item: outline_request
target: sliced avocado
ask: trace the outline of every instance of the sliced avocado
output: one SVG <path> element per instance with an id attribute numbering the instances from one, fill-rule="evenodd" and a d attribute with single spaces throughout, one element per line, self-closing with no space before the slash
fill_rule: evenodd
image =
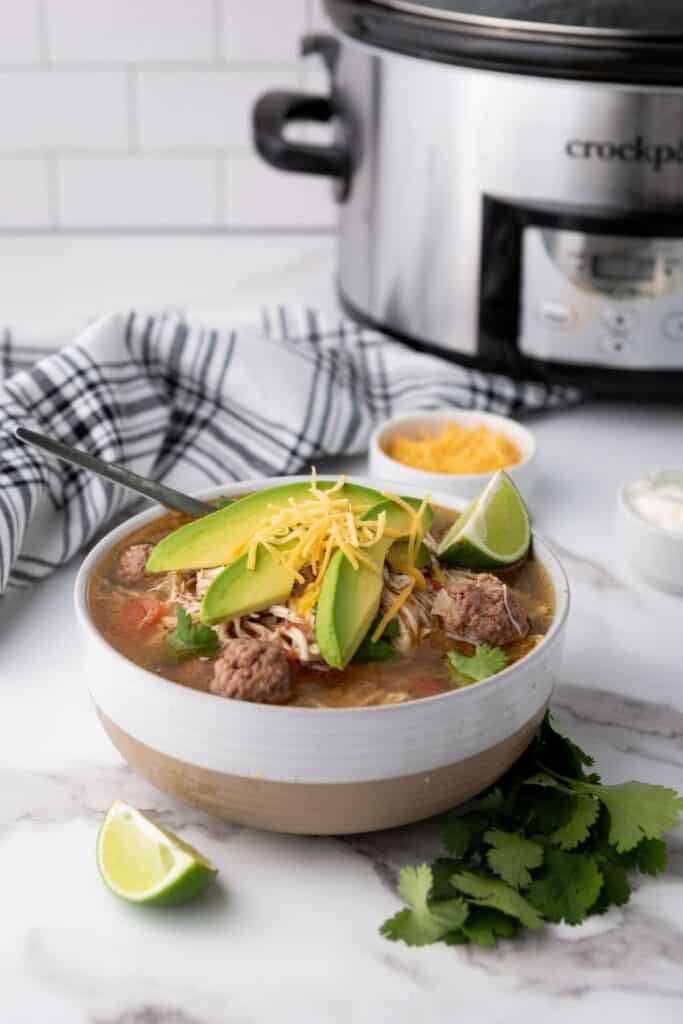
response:
<path id="1" fill-rule="evenodd" d="M 240 546 L 249 535 L 256 523 L 265 516 L 269 506 L 285 508 L 292 497 L 295 501 L 303 501 L 310 497 L 310 482 L 300 482 L 269 489 L 252 494 L 181 527 L 161 540 L 154 548 L 147 562 L 147 571 L 152 573 L 172 570 L 206 568 L 229 564 Z M 338 494 L 349 499 L 354 505 L 371 506 L 382 500 L 378 491 L 352 484 L 345 484 Z M 333 487 L 335 482 L 323 481 L 318 486 L 324 490 Z"/>
<path id="2" fill-rule="evenodd" d="M 385 537 L 362 551 L 372 561 L 376 571 L 362 563 L 355 570 L 341 550 L 337 550 L 331 559 L 323 581 L 316 614 L 316 639 L 322 656 L 328 665 L 341 670 L 349 663 L 367 633 L 378 612 L 383 584 L 383 563 L 395 538 Z M 375 519 L 382 510 L 387 512 L 387 529 L 408 534 L 411 526 L 411 516 L 404 508 L 389 500 L 385 500 L 368 511 L 362 518 Z M 422 521 L 423 532 L 428 528 L 433 512 L 429 508 L 429 515 L 425 514 Z M 420 503 L 406 498 L 412 506 L 419 507 Z"/>
<path id="3" fill-rule="evenodd" d="M 264 548 L 258 547 L 254 569 L 247 569 L 248 553 L 244 554 L 225 569 L 214 579 L 205 594 L 200 607 L 201 622 L 213 624 L 266 608 L 273 604 L 283 603 L 289 598 L 294 582 L 293 573 L 277 562 Z"/>
<path id="4" fill-rule="evenodd" d="M 399 573 L 404 572 L 408 559 L 408 540 L 396 540 L 389 550 L 386 559 L 388 565 L 392 572 Z M 414 564 L 418 569 L 422 569 L 430 564 L 430 554 L 429 550 L 425 544 L 421 543 L 417 551 Z"/>

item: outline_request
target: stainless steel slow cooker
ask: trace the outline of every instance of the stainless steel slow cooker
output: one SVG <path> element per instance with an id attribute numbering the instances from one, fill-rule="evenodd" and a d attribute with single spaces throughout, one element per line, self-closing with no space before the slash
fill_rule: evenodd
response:
<path id="1" fill-rule="evenodd" d="M 328 96 L 273 91 L 259 100 L 254 111 L 254 139 L 261 156 L 279 169 L 332 176 L 340 207 L 339 292 L 350 314 L 409 343 L 479 367 L 550 380 L 572 382 L 597 391 L 651 398 L 683 396 L 683 1 L 674 0 L 326 0 L 337 34 L 305 37 L 304 52 L 319 52 L 331 73 Z M 293 141 L 286 129 L 292 121 L 333 121 L 336 133 L 330 145 Z"/>

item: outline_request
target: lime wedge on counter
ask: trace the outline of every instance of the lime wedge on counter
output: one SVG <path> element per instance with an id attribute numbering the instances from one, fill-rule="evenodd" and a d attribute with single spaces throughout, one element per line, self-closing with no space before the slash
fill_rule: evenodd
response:
<path id="1" fill-rule="evenodd" d="M 502 471 L 498 471 L 484 488 L 471 502 L 443 539 L 437 553 L 439 559 L 450 565 L 477 571 L 501 568 L 511 565 L 525 557 L 530 546 L 530 528 L 527 508 L 519 492 L 508 476 Z"/>
<path id="2" fill-rule="evenodd" d="M 159 906 L 183 903 L 202 893 L 217 875 L 217 869 L 197 851 L 169 832 L 157 826 L 133 807 L 117 799 L 108 810 L 97 836 L 97 862 L 100 873 L 107 887 L 119 897 L 130 902 Z"/>

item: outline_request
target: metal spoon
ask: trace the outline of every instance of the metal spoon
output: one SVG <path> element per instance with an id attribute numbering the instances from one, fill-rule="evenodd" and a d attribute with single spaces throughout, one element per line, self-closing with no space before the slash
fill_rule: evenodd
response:
<path id="1" fill-rule="evenodd" d="M 190 516 L 202 516 L 215 511 L 215 507 L 161 484 L 145 478 L 115 463 L 109 463 L 90 454 L 31 430 L 23 427 L 16 427 L 15 436 L 22 441 L 33 445 L 62 460 L 93 472 L 130 490 L 153 500 L 165 507 Z"/>

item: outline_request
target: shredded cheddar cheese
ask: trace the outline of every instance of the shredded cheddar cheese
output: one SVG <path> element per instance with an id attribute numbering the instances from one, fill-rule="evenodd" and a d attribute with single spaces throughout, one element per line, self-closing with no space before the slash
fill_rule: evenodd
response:
<path id="1" fill-rule="evenodd" d="M 387 528 L 387 513 L 382 509 L 373 520 L 362 518 L 370 506 L 353 501 L 340 493 L 347 479 L 343 476 L 329 489 L 320 489 L 317 474 L 313 469 L 309 495 L 298 502 L 291 497 L 286 506 L 268 506 L 265 515 L 254 524 L 253 530 L 234 553 L 235 558 L 246 554 L 248 571 L 256 568 L 259 548 L 268 553 L 272 559 L 291 573 L 293 585 L 298 584 L 300 589 L 292 603 L 298 614 L 309 618 L 319 598 L 325 573 L 335 551 L 341 550 L 355 572 L 362 566 L 377 575 L 383 574 L 369 550 L 381 540 L 407 537 L 408 549 L 404 573 L 413 578 L 402 599 L 406 599 L 413 588 L 424 590 L 426 585 L 423 575 L 415 566 L 415 557 L 423 534 L 422 523 L 428 503 L 427 497 L 417 509 L 396 494 L 382 494 L 409 514 L 409 531 L 405 533 Z"/>
<path id="2" fill-rule="evenodd" d="M 394 437 L 386 447 L 386 453 L 395 460 L 405 465 L 431 472 L 466 474 L 493 471 L 518 463 L 521 459 L 521 452 L 515 443 L 503 434 L 492 430 L 483 424 L 470 428 L 452 421 L 447 423 L 441 432 L 433 434 L 423 430 L 418 436 L 400 435 Z"/>
<path id="3" fill-rule="evenodd" d="M 347 480 L 342 476 L 331 488 L 321 489 L 318 485 L 317 473 L 313 469 L 309 497 L 298 502 L 291 498 L 285 507 L 269 506 L 265 515 L 256 523 L 250 535 L 232 555 L 235 559 L 246 553 L 248 571 L 256 568 L 259 548 L 265 551 L 278 563 L 292 573 L 292 581 L 305 589 L 295 597 L 295 607 L 299 613 L 308 617 L 318 600 L 324 576 L 335 550 L 341 550 L 355 571 L 362 565 L 378 574 L 382 573 L 365 551 L 383 538 L 394 536 L 386 527 L 387 517 L 384 510 L 375 519 L 367 520 L 362 518 L 369 505 L 353 502 L 339 493 Z"/>

